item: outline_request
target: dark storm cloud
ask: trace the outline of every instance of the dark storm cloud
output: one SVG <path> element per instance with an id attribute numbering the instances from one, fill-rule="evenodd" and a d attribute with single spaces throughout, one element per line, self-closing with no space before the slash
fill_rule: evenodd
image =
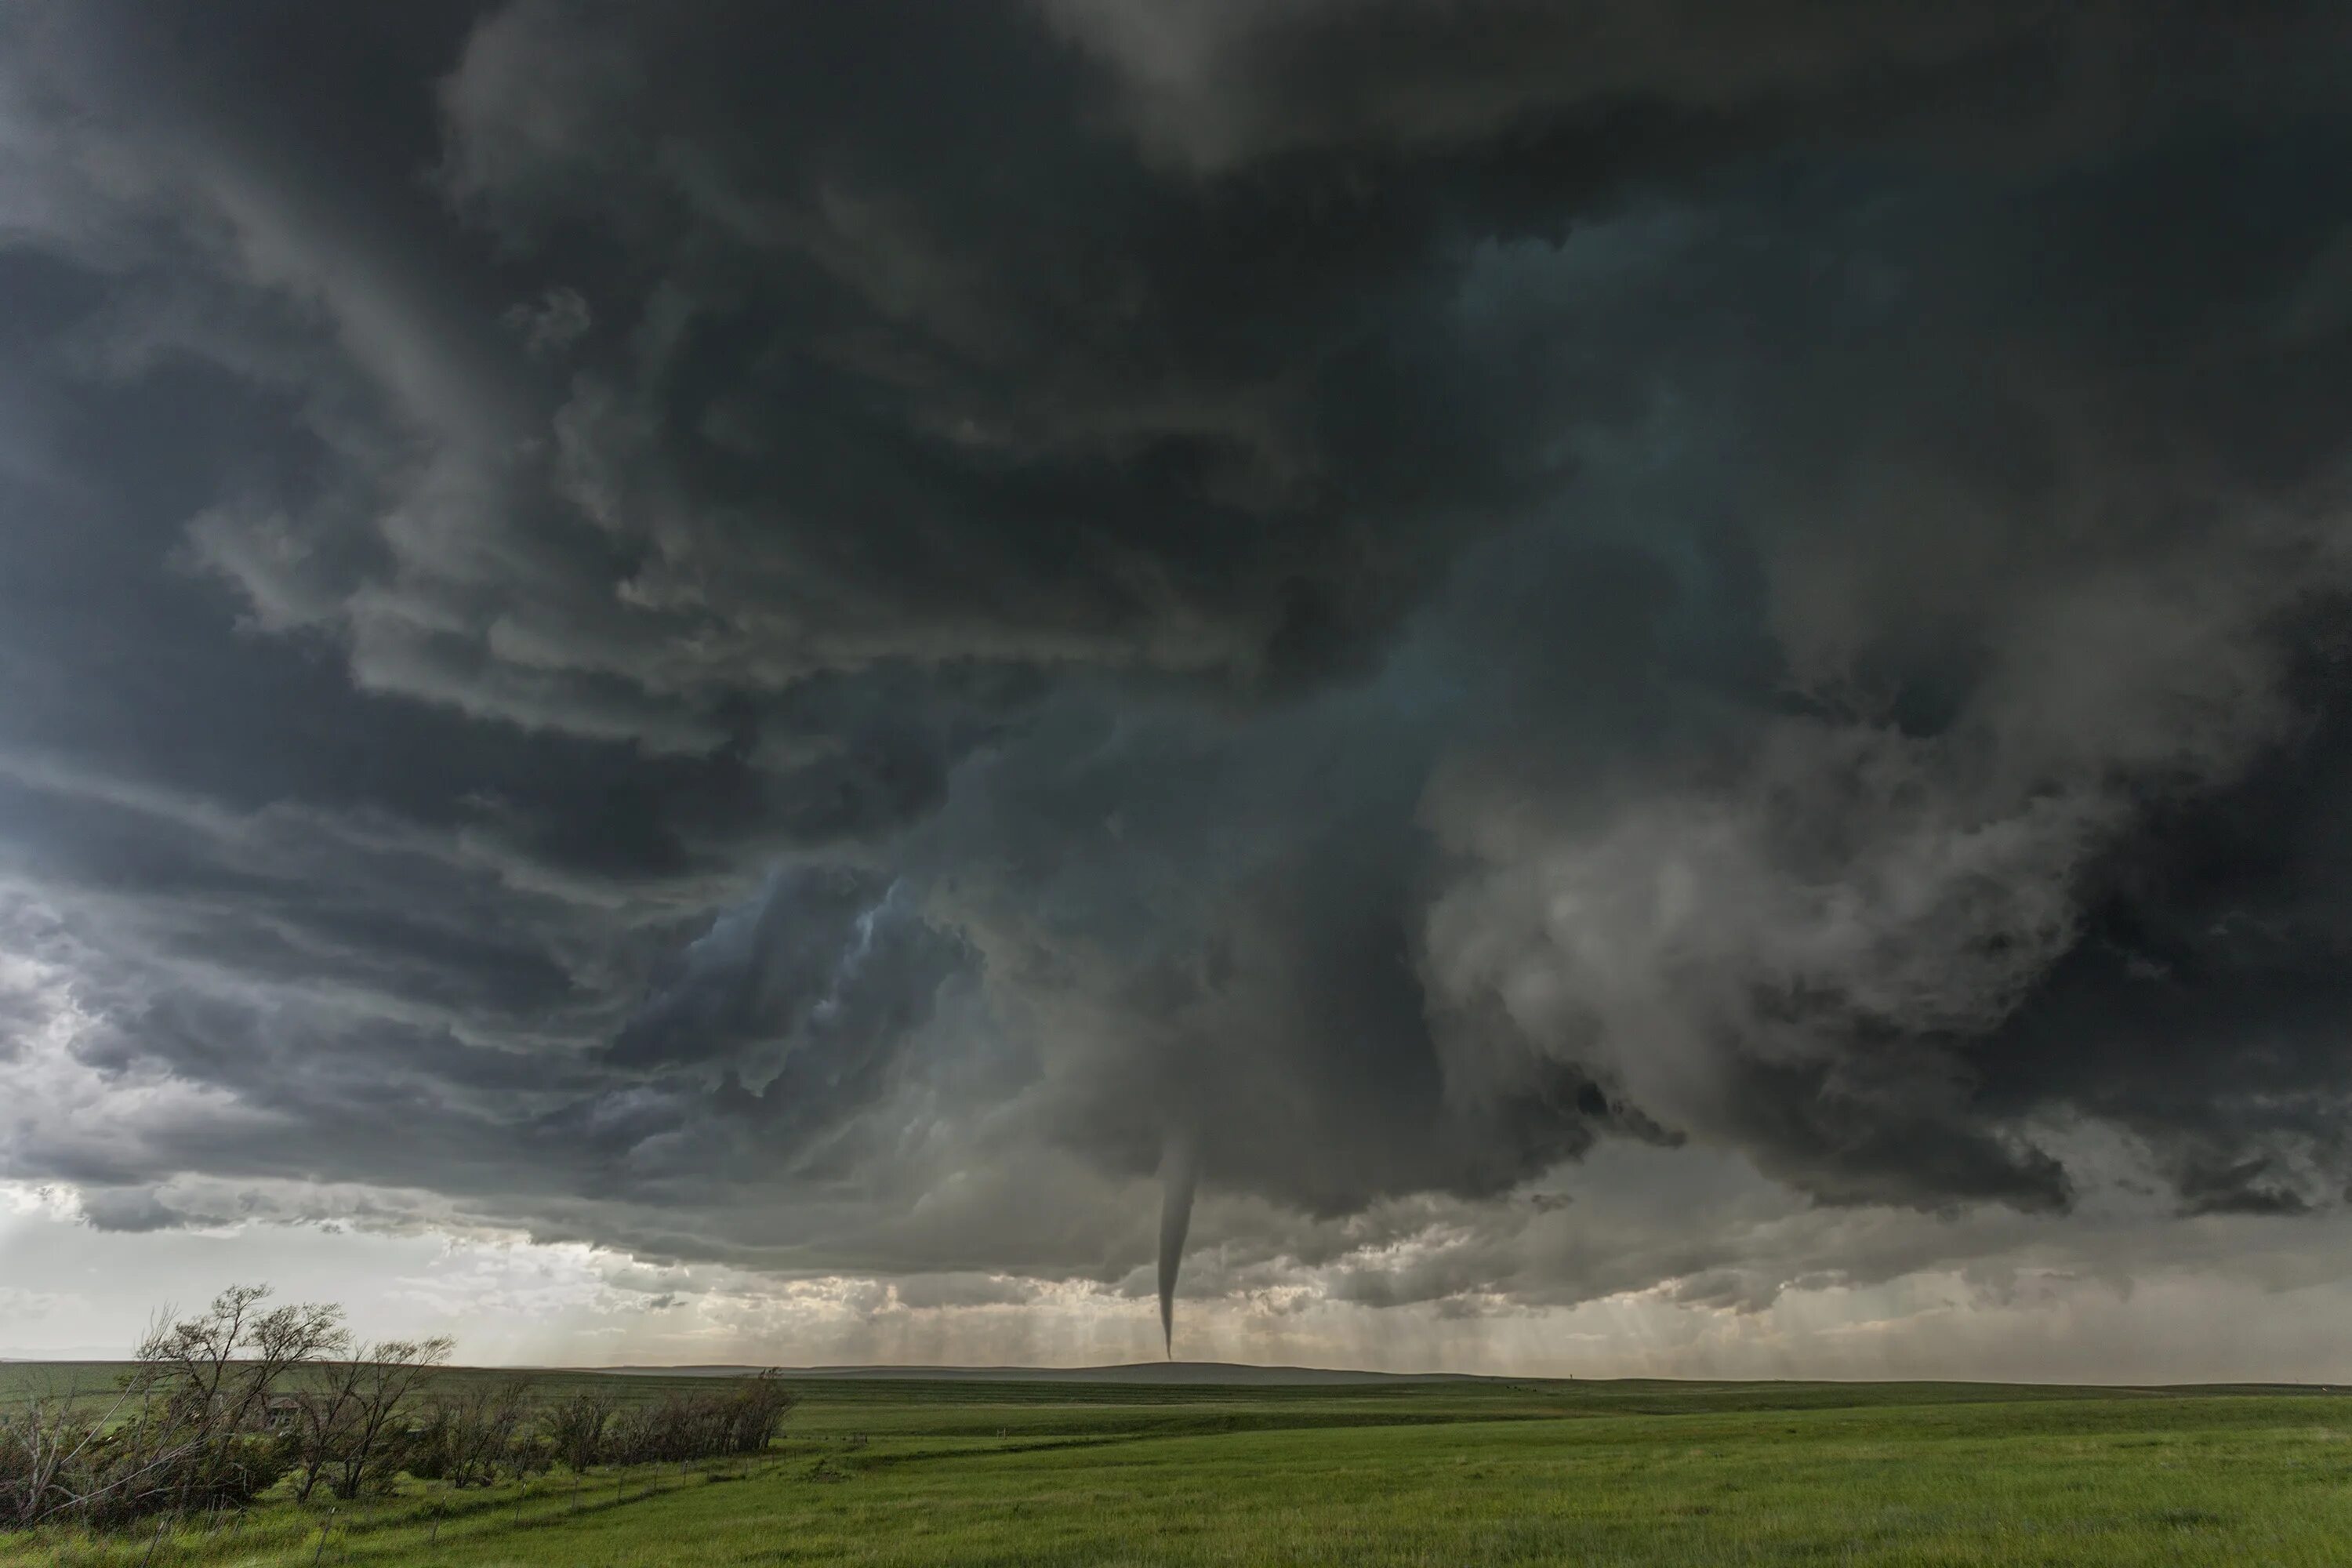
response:
<path id="1" fill-rule="evenodd" d="M 84 1219 L 97 1229 L 121 1232 L 141 1232 L 176 1228 L 187 1224 L 192 1217 L 162 1203 L 152 1191 L 96 1189 L 83 1193 L 81 1209 Z"/>
<path id="2" fill-rule="evenodd" d="M 2345 1071 L 2344 479 L 2352 364 L 2352 131 L 2326 90 L 2347 62 L 2327 7 L 1548 6 L 1326 0 L 667 7 L 541 0 L 326 18 L 312 6 L 158 4 L 12 14 L 0 79 L 0 637 L 13 681 L 0 725 L 0 1065 L 38 1112 L 0 1126 L 7 1172 L 89 1184 L 95 1224 L 174 1224 L 163 1181 L 357 1183 L 658 1257 L 971 1275 L 1062 1273 L 1132 1285 L 1157 1214 L 1136 1194 L 1181 1148 L 1234 1273 L 1332 1258 L 1364 1215 L 1427 1201 L 1507 1242 L 1536 1222 L 1493 1200 L 1612 1142 L 1747 1162 L 1828 1205 L 2059 1213 L 2108 1176 L 2074 1152 L 2084 1127 L 2121 1136 L 2183 1212 L 2290 1215 L 2336 1204 L 2352 1174 Z M 1790 1273 L 1622 1240 L 1622 1267 L 1466 1252 L 1335 1288 L 1364 1302 L 1637 1287 L 1674 1274 L 1688 1300 L 1750 1303 Z"/>
<path id="3" fill-rule="evenodd" d="M 2273 105 L 2291 96 L 2324 107 L 2330 79 L 2326 58 L 2298 52 L 2316 34 L 2341 43 L 2343 24 L 2324 5 L 2173 3 L 2122 13 L 2004 0 L 1963 8 L 1886 7 L 1858 0 L 1800 0 L 1759 6 L 1726 0 L 1558 5 L 1529 0 L 1219 0 L 1179 6 L 1153 0 L 1039 0 L 1042 12 L 1118 74 L 1114 112 L 1159 156 L 1213 170 L 1301 151 L 1474 152 L 1559 137 L 1554 158 L 1580 137 L 1606 137 L 1602 170 L 1638 167 L 1645 156 L 1719 158 L 1788 141 L 1848 142 L 1891 134 L 2000 155 L 2053 145 L 2082 153 L 2189 104 Z"/>
<path id="4" fill-rule="evenodd" d="M 625 302 L 558 418 L 557 485 L 637 555 L 623 591 L 654 627 L 687 629 L 745 679 L 787 681 L 809 668 L 971 659 L 1163 669 L 1256 689 L 1348 661 L 1390 627 L 1452 545 L 1433 512 L 1466 532 L 1510 489 L 1517 460 L 1445 332 L 1440 198 L 1425 188 L 1329 190 L 1307 207 L 1294 189 L 1173 187 L 1077 124 L 1089 78 L 1073 54 L 1005 6 L 898 5 L 744 18 L 551 4 L 516 7 L 482 29 L 442 94 L 450 140 L 443 174 L 460 210 L 576 283 Z M 605 243 L 577 253 L 565 243 L 584 229 Z"/>

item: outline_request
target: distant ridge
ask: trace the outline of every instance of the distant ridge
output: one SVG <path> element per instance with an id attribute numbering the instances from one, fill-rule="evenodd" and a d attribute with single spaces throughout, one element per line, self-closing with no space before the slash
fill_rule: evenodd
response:
<path id="1" fill-rule="evenodd" d="M 1395 1373 L 1368 1371 L 1202 1362 L 1143 1362 L 1098 1366 L 1066 1368 L 876 1365 L 836 1365 L 778 1369 L 793 1378 L 859 1380 L 1035 1382 L 1097 1384 L 1324 1386 L 1407 1383 L 1514 1381 L 1464 1373 Z M 620 1374 L 652 1375 L 740 1375 L 761 1369 L 753 1365 L 652 1366 L 632 1365 L 572 1369 Z"/>

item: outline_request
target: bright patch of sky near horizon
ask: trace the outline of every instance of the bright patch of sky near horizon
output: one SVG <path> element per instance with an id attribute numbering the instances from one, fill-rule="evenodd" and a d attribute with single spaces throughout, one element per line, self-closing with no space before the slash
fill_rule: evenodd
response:
<path id="1" fill-rule="evenodd" d="M 0 1191 L 0 1259 L 39 1286 L 0 1284 L 0 1359 L 119 1359 L 164 1303 L 193 1305 L 210 1281 L 270 1280 L 282 1299 L 340 1300 L 365 1337 L 454 1334 L 463 1363 L 491 1365 L 775 1364 L 1103 1365 L 1153 1359 L 1160 1350 L 1150 1295 L 1079 1285 L 995 1304 L 923 1306 L 921 1287 L 835 1278 L 783 1282 L 722 1269 L 649 1267 L 597 1248 L 481 1235 L 383 1234 L 352 1226 L 238 1224 L 150 1235 L 97 1234 L 79 1223 L 62 1194 Z M 1186 1300 L 1179 1351 L 1184 1359 L 1528 1376 L 1926 1379 L 2090 1383 L 2352 1382 L 2352 1349 L 2341 1329 L 2352 1309 L 2352 1281 L 2313 1270 L 2226 1278 L 2190 1265 L 2103 1276 L 2096 1269 L 2007 1266 L 1907 1274 L 1871 1286 L 1792 1286 L 1759 1310 L 1677 1301 L 1675 1281 L 1571 1306 L 1376 1307 L 1327 1299 L 1315 1289 Z M 2319 1239 L 2267 1220 L 2268 1237 L 2206 1237 L 2208 1245 L 2352 1247 L 2352 1226 L 2334 1226 Z"/>

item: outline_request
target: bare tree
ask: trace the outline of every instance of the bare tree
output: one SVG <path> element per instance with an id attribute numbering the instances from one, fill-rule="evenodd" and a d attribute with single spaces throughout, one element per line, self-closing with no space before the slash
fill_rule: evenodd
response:
<path id="1" fill-rule="evenodd" d="M 391 1462 L 397 1438 L 405 1435 L 401 1421 L 404 1407 L 431 1369 L 446 1362 L 454 1342 L 444 1336 L 421 1341 L 394 1340 L 380 1342 L 330 1366 L 324 1385 L 302 1394 L 299 1405 L 301 1455 L 294 1485 L 298 1499 L 306 1500 L 323 1475 L 338 1498 L 352 1500 Z"/>
<path id="2" fill-rule="evenodd" d="M 241 1429 L 267 1415 L 267 1404 L 275 1386 L 287 1373 L 326 1358 L 348 1353 L 352 1340 L 342 1325 L 343 1308 L 331 1303 L 289 1304 L 262 1314 L 250 1322 L 240 1346 L 247 1352 L 238 1366 L 242 1373 L 236 1404 L 226 1414 L 231 1425 Z"/>
<path id="3" fill-rule="evenodd" d="M 352 1422 L 352 1405 L 338 1368 L 326 1386 L 306 1390 L 296 1395 L 297 1458 L 290 1484 L 296 1501 L 306 1502 L 345 1443 Z"/>
<path id="4" fill-rule="evenodd" d="M 87 1415 L 80 1408 L 76 1390 L 70 1384 L 64 1394 L 37 1397 L 13 1412 L 0 1413 L 0 1518 L 16 1528 L 28 1528 L 52 1514 L 78 1507 L 89 1489 L 82 1481 L 82 1461 L 100 1433 L 131 1396 L 128 1388 L 120 1391 L 112 1407 L 100 1415 Z"/>
<path id="5" fill-rule="evenodd" d="M 84 1403 L 70 1384 L 63 1394 L 37 1397 L 13 1413 L 0 1415 L 0 1525 L 25 1528 L 63 1517 L 95 1522 L 129 1518 L 147 1510 L 175 1491 L 188 1469 L 202 1459 L 202 1443 L 173 1422 L 156 1420 L 152 1398 L 125 1379 L 103 1410 Z"/>
<path id="6" fill-rule="evenodd" d="M 347 1343 L 341 1306 L 325 1303 L 290 1304 L 265 1311 L 259 1309 L 271 1289 L 264 1284 L 233 1287 L 220 1293 L 204 1314 L 152 1328 L 136 1352 L 140 1378 L 177 1404 L 181 1419 L 207 1431 L 242 1431 L 254 1426 L 276 1384 L 289 1370 L 342 1349 Z"/>
<path id="7" fill-rule="evenodd" d="M 519 1378 L 477 1386 L 454 1397 L 435 1399 L 427 1415 L 415 1468 L 420 1476 L 429 1475 L 459 1488 L 490 1484 L 502 1469 L 520 1470 L 523 1463 L 517 1440 L 529 1410 L 532 1384 L 528 1378 Z"/>
<path id="8" fill-rule="evenodd" d="M 269 1294 L 269 1286 L 233 1286 L 217 1296 L 205 1314 L 173 1322 L 171 1306 L 163 1308 L 134 1354 L 142 1386 L 159 1390 L 203 1413 L 218 1408 L 238 1343 L 258 1302 Z"/>
<path id="9" fill-rule="evenodd" d="M 602 1389 L 584 1389 L 550 1408 L 545 1419 L 546 1432 L 553 1455 L 576 1473 L 584 1471 L 603 1458 L 607 1447 L 608 1432 L 618 1403 L 614 1395 Z"/>
<path id="10" fill-rule="evenodd" d="M 339 1495 L 352 1498 L 394 1464 L 407 1433 L 404 1413 L 421 1380 L 450 1353 L 449 1340 L 385 1341 L 358 1352 L 343 1326 L 341 1308 L 315 1302 L 265 1308 L 267 1286 L 238 1286 L 221 1293 L 204 1312 L 183 1319 L 160 1312 L 108 1405 L 78 1398 L 75 1390 L 0 1411 L 0 1529 L 67 1519 L 102 1529 L 160 1511 L 243 1502 L 275 1482 L 299 1458 L 297 1491 L 306 1498 L 323 1477 Z M 483 1404 L 493 1463 L 507 1464 L 522 1408 L 520 1386 Z M 297 1424 L 289 1431 L 278 1418 L 290 1412 Z"/>
<path id="11" fill-rule="evenodd" d="M 281 1474 L 288 1456 L 268 1432 L 272 1393 L 288 1372 L 348 1347 L 340 1305 L 304 1302 L 263 1310 L 269 1286 L 235 1286 L 218 1295 L 204 1313 L 174 1321 L 159 1321 L 139 1346 L 131 1385 L 162 1407 L 133 1434 L 141 1441 L 188 1449 L 186 1462 L 175 1463 L 173 1505 L 186 1508 L 203 1500 L 248 1497 Z"/>

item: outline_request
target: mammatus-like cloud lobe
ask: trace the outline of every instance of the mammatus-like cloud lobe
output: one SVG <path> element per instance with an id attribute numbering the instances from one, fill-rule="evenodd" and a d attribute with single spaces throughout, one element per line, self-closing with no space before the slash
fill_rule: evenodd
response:
<path id="1" fill-rule="evenodd" d="M 2094 1230 L 2112 1203 L 2281 1222 L 2336 1211 L 2352 1183 L 2346 620 L 2352 587 L 2343 433 L 2352 423 L 2352 143 L 2338 9 L 2282 3 L 2067 13 L 2000 3 L 1947 16 L 1868 5 L 1074 0 L 652 8 L 588 0 L 457 1 L 331 20 L 299 5 L 112 1 L 0 20 L 0 1178 L 73 1185 L 89 1224 L 131 1232 L 246 1216 L 504 1226 L 675 1265 L 905 1279 L 908 1300 L 1030 1300 L 1044 1280 L 1157 1301 L 1171 1354 L 1179 1284 L 1247 1300 L 1541 1305 L 1653 1287 L 1748 1310 L 1799 1279 L 1859 1278 Z M 1937 1215 L 1916 1246 L 1653 1215 L 1645 1235 L 1603 1233 L 1611 1153 L 1835 1215 Z"/>

